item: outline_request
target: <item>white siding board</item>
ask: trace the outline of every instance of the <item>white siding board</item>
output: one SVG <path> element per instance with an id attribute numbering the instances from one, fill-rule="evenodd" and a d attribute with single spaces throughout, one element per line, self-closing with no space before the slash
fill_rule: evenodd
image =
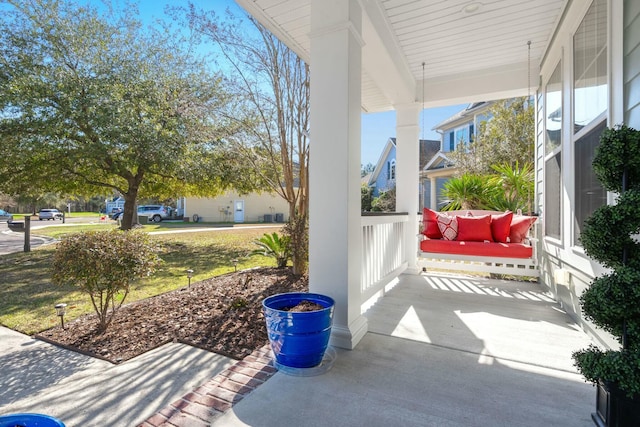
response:
<path id="1" fill-rule="evenodd" d="M 490 4 L 484 4 L 477 13 L 465 14 L 462 10 L 466 2 L 457 5 L 447 6 L 451 2 L 439 2 L 427 7 L 414 7 L 396 8 L 391 10 L 387 10 L 390 22 L 394 24 L 402 22 L 406 22 L 410 24 L 422 22 L 428 20 L 435 25 L 455 25 L 464 26 L 465 22 L 472 21 L 487 21 L 487 18 L 502 20 L 504 16 L 516 11 L 545 10 L 554 15 L 552 11 L 559 8 L 550 7 L 550 5 L 558 4 L 558 0 L 538 0 L 534 3 L 529 0 L 504 0 Z"/>
<path id="2" fill-rule="evenodd" d="M 625 44 L 624 45 L 624 55 L 630 54 L 632 50 L 637 49 L 640 42 L 640 15 L 629 25 L 625 26 L 624 33 Z"/>
<path id="3" fill-rule="evenodd" d="M 625 121 L 628 125 L 636 128 L 640 127 L 640 7 L 637 0 L 626 0 L 624 6 L 625 27 L 624 32 L 624 62 L 623 69 Z"/>
<path id="4" fill-rule="evenodd" d="M 637 129 L 640 128 L 640 107 L 634 107 L 636 108 L 627 111 L 625 115 L 625 123 L 629 126 Z"/>
<path id="5" fill-rule="evenodd" d="M 542 47 L 548 32 L 540 27 L 531 28 L 528 32 L 526 28 L 515 26 L 525 33 L 527 37 L 518 36 L 513 38 L 505 37 L 501 29 L 495 29 L 491 34 L 483 35 L 483 37 L 475 37 L 471 36 L 465 37 L 447 36 L 443 35 L 428 39 L 415 39 L 415 41 L 403 43 L 403 50 L 408 55 L 413 55 L 427 53 L 435 53 L 450 54 L 462 50 L 472 53 L 476 56 L 481 56 L 482 49 L 487 43 L 486 37 L 495 37 L 495 41 L 492 42 L 492 47 L 501 52 L 505 46 L 520 47 L 519 51 L 523 51 L 521 40 L 532 40 L 532 53 L 536 51 L 539 56 L 543 49 Z"/>
<path id="6" fill-rule="evenodd" d="M 291 4 L 290 0 L 255 0 L 254 3 L 261 9 L 265 11 L 282 4 Z"/>
<path id="7" fill-rule="evenodd" d="M 447 44 L 448 48 L 430 47 L 442 44 L 436 40 L 420 44 L 416 44 L 406 49 L 407 55 L 419 55 L 432 54 L 437 56 L 433 58 L 429 61 L 444 59 L 448 61 L 458 58 L 460 54 L 465 54 L 465 58 L 472 56 L 482 57 L 487 55 L 477 54 L 486 41 L 475 39 L 467 43 L 453 40 Z M 527 48 L 526 41 L 532 40 L 532 58 L 535 51 L 540 52 L 542 49 L 534 49 L 533 45 L 541 46 L 543 42 L 544 32 L 530 33 L 531 37 L 526 40 L 522 39 L 505 39 L 497 40 L 493 45 L 496 49 L 491 51 L 490 55 L 507 57 L 512 60 L 515 55 L 520 61 L 527 56 Z"/>
<path id="8" fill-rule="evenodd" d="M 470 38 L 474 38 L 484 34 L 498 26 L 498 29 L 506 31 L 502 36 L 506 36 L 509 28 L 526 26 L 548 26 L 552 25 L 557 16 L 545 12 L 527 11 L 519 11 L 509 15 L 501 15 L 497 17 L 486 17 L 486 19 L 476 19 L 465 22 L 463 26 L 460 22 L 453 21 L 445 24 L 436 23 L 432 23 L 428 26 L 424 26 L 424 19 L 418 20 L 404 21 L 393 26 L 400 41 L 415 37 L 432 37 L 444 34 L 452 34 L 456 36 L 460 34 L 466 34 Z"/>
<path id="9" fill-rule="evenodd" d="M 640 76 L 637 75 L 625 84 L 624 93 L 625 91 L 625 110 L 630 110 L 636 108 L 640 105 Z"/>
<path id="10" fill-rule="evenodd" d="M 626 27 L 631 25 L 634 20 L 640 19 L 640 1 L 634 0 L 626 0 L 624 7 L 624 26 Z"/>
<path id="11" fill-rule="evenodd" d="M 273 7 L 268 10 L 269 13 L 273 15 L 276 20 L 282 25 L 293 20 L 306 17 L 306 21 L 310 27 L 310 4 L 304 4 L 299 7 L 295 7 L 291 4 L 287 4 L 283 3 Z"/>

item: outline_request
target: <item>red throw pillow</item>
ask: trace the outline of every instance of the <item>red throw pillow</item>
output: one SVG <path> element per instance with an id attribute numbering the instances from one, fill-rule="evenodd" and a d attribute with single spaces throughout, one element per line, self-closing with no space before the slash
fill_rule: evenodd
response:
<path id="1" fill-rule="evenodd" d="M 428 208 L 423 208 L 423 234 L 427 237 L 431 239 L 440 239 L 443 237 L 441 232 L 438 226 L 438 213 Z"/>
<path id="2" fill-rule="evenodd" d="M 513 215 L 510 230 L 509 238 L 511 243 L 521 243 L 526 237 L 531 226 L 537 219 L 537 217 L 533 217 L 521 215 Z"/>
<path id="3" fill-rule="evenodd" d="M 458 233 L 458 227 L 457 218 L 454 216 L 450 216 L 442 214 L 438 214 L 437 223 L 442 236 L 445 240 L 455 240 Z"/>
<path id="4" fill-rule="evenodd" d="M 491 229 L 491 215 L 484 215 L 482 216 L 462 216 L 457 218 L 458 226 L 458 232 L 456 240 L 461 241 L 493 241 Z"/>
<path id="5" fill-rule="evenodd" d="M 505 212 L 505 213 L 497 215 L 491 215 L 491 231 L 494 241 L 503 243 L 507 243 L 509 238 L 513 213 L 510 211 Z"/>

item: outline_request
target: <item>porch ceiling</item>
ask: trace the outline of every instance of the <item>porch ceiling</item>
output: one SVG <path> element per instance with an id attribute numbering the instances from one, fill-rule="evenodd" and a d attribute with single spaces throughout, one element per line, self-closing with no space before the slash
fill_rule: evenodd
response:
<path id="1" fill-rule="evenodd" d="M 527 94 L 530 86 L 533 90 L 537 85 L 538 67 L 568 0 L 361 0 L 363 11 L 362 37 L 364 41 L 362 65 L 362 107 L 364 111 L 374 112 L 392 109 L 394 105 L 422 100 L 422 63 L 425 62 L 425 107 L 433 107 L 457 103 L 496 99 Z M 311 0 L 235 0 L 308 62 L 310 58 L 310 24 Z M 531 83 L 528 78 L 527 66 L 528 62 L 527 41 L 531 41 Z"/>

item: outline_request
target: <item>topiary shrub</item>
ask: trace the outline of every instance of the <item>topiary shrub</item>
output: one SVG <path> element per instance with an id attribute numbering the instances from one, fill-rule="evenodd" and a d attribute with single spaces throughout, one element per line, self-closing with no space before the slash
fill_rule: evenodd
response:
<path id="1" fill-rule="evenodd" d="M 58 245 L 53 259 L 52 280 L 54 284 L 71 284 L 90 296 L 91 301 L 99 319 L 98 330 L 104 332 L 129 293 L 130 285 L 135 279 L 149 276 L 154 273 L 161 262 L 146 233 L 139 231 L 122 231 L 115 229 L 108 231 L 92 231 L 77 233 L 64 238 Z"/>
<path id="2" fill-rule="evenodd" d="M 586 319 L 613 335 L 621 345 L 620 350 L 604 350 L 594 346 L 573 353 L 576 366 L 586 379 L 594 383 L 601 381 L 614 383 L 629 396 L 640 396 L 640 245 L 632 236 L 640 232 L 640 131 L 624 126 L 618 126 L 612 129 L 605 129 L 600 140 L 600 145 L 593 162 L 594 171 L 605 189 L 619 194 L 616 204 L 599 207 L 585 222 L 580 238 L 586 254 L 612 270 L 609 274 L 596 278 L 580 298 L 583 313 Z"/>

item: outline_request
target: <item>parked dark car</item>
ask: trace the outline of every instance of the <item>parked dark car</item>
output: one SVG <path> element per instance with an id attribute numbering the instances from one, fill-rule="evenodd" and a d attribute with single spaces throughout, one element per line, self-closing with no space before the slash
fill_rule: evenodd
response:
<path id="1" fill-rule="evenodd" d="M 116 209 L 111 215 L 111 219 L 116 220 L 117 220 L 122 216 L 123 212 L 123 210 L 121 209 Z"/>

